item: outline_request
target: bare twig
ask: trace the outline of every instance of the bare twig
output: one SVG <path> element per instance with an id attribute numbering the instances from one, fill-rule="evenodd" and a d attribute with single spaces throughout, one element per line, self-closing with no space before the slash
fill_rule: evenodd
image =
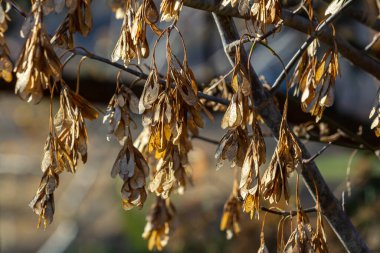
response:
<path id="1" fill-rule="evenodd" d="M 22 16 L 26 18 L 28 16 L 26 12 L 23 10 L 22 9 L 22 8 L 17 5 L 19 4 L 17 4 L 12 0 L 4 0 L 12 6 L 12 8 L 16 9 L 14 10 L 16 11 Z"/>
<path id="2" fill-rule="evenodd" d="M 261 210 L 266 212 L 278 215 L 285 216 L 293 216 L 297 215 L 297 211 L 295 210 L 290 211 L 280 210 L 276 210 L 265 207 L 261 206 L 263 207 L 260 207 Z M 316 207 L 311 207 L 313 208 L 304 209 L 303 212 L 306 213 L 310 213 L 317 212 L 317 211 Z"/>
<path id="3" fill-rule="evenodd" d="M 219 141 L 211 139 L 211 138 L 206 137 L 197 135 L 194 135 L 190 138 L 193 139 L 197 139 L 213 144 L 218 145 L 219 143 Z"/>
<path id="4" fill-rule="evenodd" d="M 317 199 L 317 194 L 322 211 L 333 230 L 345 248 L 349 252 L 369 252 L 368 248 L 346 214 L 342 209 L 340 204 L 331 191 L 320 173 L 317 165 L 313 161 L 305 165 L 306 166 L 302 173 L 305 183 L 309 191 L 315 200 Z M 278 138 L 281 121 L 282 117 L 272 98 L 268 92 L 264 89 L 252 67 L 250 69 L 252 91 L 256 107 L 260 109 L 257 111 L 263 119 L 265 123 L 271 130 L 274 136 Z M 231 17 L 225 17 L 213 14 L 216 23 L 224 46 L 239 38 L 236 28 Z M 303 154 L 303 159 L 311 156 L 303 144 L 296 138 Z M 247 63 L 247 56 L 242 50 L 241 57 L 242 61 Z M 233 65 L 234 53 L 226 54 Z M 264 106 L 259 106 L 262 104 L 267 104 Z"/>
<path id="5" fill-rule="evenodd" d="M 367 51 L 379 40 L 380 36 L 380 32 L 376 33 L 373 37 L 372 41 L 363 49 L 366 51 Z"/>
<path id="6" fill-rule="evenodd" d="M 240 44 L 251 42 L 253 43 L 265 40 L 267 38 L 273 34 L 279 29 L 282 27 L 283 23 L 284 22 L 280 22 L 277 24 L 270 30 L 266 33 L 258 37 L 245 37 L 245 38 L 240 40 L 240 39 L 226 45 L 225 51 L 230 52 L 237 46 Z"/>
<path id="7" fill-rule="evenodd" d="M 298 51 L 294 54 L 292 58 L 288 63 L 285 68 L 280 74 L 277 78 L 272 87 L 271 92 L 272 94 L 277 91 L 277 90 L 281 85 L 282 81 L 285 79 L 286 75 L 301 57 L 307 49 L 310 44 L 317 38 L 319 34 L 333 22 L 342 12 L 354 2 L 354 0 L 348 0 L 342 7 L 341 9 L 330 16 L 318 26 L 316 30 L 310 36 L 302 45 Z"/>
<path id="8" fill-rule="evenodd" d="M 346 190 L 349 197 L 351 196 L 351 183 L 350 176 L 351 168 L 353 160 L 356 155 L 358 151 L 358 149 L 355 149 L 351 154 L 349 158 L 349 159 L 346 172 Z"/>
<path id="9" fill-rule="evenodd" d="M 333 142 L 330 142 L 323 147 L 315 154 L 309 158 L 305 159 L 302 160 L 302 162 L 304 165 L 309 163 L 313 161 L 325 151 L 332 143 Z"/>
<path id="10" fill-rule="evenodd" d="M 129 73 L 142 79 L 147 79 L 148 75 L 142 72 L 137 71 L 130 68 L 128 68 L 121 64 L 114 62 L 113 62 L 106 58 L 97 55 L 90 52 L 86 50 L 82 50 L 75 49 L 71 50 L 70 51 L 76 55 L 86 56 L 91 59 L 102 62 L 115 67 Z M 198 91 L 198 96 L 201 98 L 207 99 L 207 100 L 216 102 L 224 105 L 228 105 L 229 101 L 226 99 L 221 98 L 206 94 L 202 92 Z M 165 84 L 167 82 L 166 81 L 162 79 L 158 79 L 161 84 Z"/>

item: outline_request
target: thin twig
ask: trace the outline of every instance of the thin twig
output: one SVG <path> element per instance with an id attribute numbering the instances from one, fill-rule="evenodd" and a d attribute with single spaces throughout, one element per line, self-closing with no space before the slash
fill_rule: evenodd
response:
<path id="1" fill-rule="evenodd" d="M 250 42 L 254 43 L 257 42 L 265 40 L 267 38 L 273 34 L 280 28 L 282 27 L 283 23 L 284 22 L 280 22 L 277 24 L 270 30 L 266 33 L 258 37 L 245 37 L 245 38 L 241 40 L 237 40 L 233 42 L 226 45 L 225 50 L 227 52 L 231 52 L 238 45 Z"/>
<path id="2" fill-rule="evenodd" d="M 367 51 L 379 40 L 380 36 L 380 32 L 379 32 L 375 34 L 372 40 L 364 49 L 366 51 Z"/>
<path id="3" fill-rule="evenodd" d="M 288 63 L 285 68 L 280 74 L 277 78 L 272 87 L 270 92 L 272 93 L 272 94 L 276 92 L 281 85 L 282 82 L 286 76 L 286 73 L 289 73 L 290 70 L 296 63 L 301 57 L 311 43 L 317 38 L 319 34 L 335 20 L 342 12 L 354 2 L 354 0 L 348 0 L 341 8 L 341 9 L 330 16 L 319 25 L 318 25 L 316 30 L 310 36 L 302 45 L 300 48 Z"/>
<path id="4" fill-rule="evenodd" d="M 307 159 L 303 159 L 302 162 L 303 164 L 307 164 L 313 161 L 325 151 L 332 143 L 333 142 L 330 142 L 323 147 L 315 154 L 309 158 Z"/>
<path id="5" fill-rule="evenodd" d="M 91 59 L 105 63 L 127 72 L 138 77 L 142 79 L 147 79 L 148 75 L 142 72 L 141 72 L 128 68 L 121 64 L 114 62 L 113 62 L 106 58 L 99 56 L 88 51 L 83 49 L 80 52 L 78 49 L 69 50 L 76 55 L 86 56 Z M 202 92 L 198 91 L 198 96 L 207 100 L 216 102 L 220 104 L 227 105 L 229 105 L 229 101 L 226 99 L 221 98 L 206 94 Z M 166 81 L 162 79 L 158 79 L 160 84 L 164 84 L 167 82 Z"/>
<path id="6" fill-rule="evenodd" d="M 297 215 L 297 211 L 295 210 L 290 211 L 280 210 L 275 210 L 265 207 L 260 207 L 261 210 L 266 212 L 278 215 L 285 216 L 293 216 Z M 310 213 L 317 212 L 317 211 L 316 207 L 311 207 L 313 208 L 304 209 L 303 212 L 306 213 Z"/>
<path id="7" fill-rule="evenodd" d="M 16 11 L 25 18 L 29 15 L 23 10 L 22 9 L 22 8 L 17 5 L 19 4 L 17 4 L 12 0 L 4 0 L 12 6 L 15 10 Z"/>
<path id="8" fill-rule="evenodd" d="M 346 190 L 349 197 L 351 196 L 351 184 L 350 175 L 352 163 L 354 158 L 358 152 L 358 149 L 355 149 L 351 154 L 349 158 L 349 159 L 346 172 Z"/>
<path id="9" fill-rule="evenodd" d="M 219 143 L 219 141 L 211 139 L 211 138 L 206 137 L 197 135 L 194 135 L 190 138 L 194 139 L 198 139 L 212 144 L 218 145 Z"/>

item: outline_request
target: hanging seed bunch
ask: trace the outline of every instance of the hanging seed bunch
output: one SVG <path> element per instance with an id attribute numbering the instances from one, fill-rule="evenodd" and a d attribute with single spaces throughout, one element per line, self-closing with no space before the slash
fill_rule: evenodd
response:
<path id="1" fill-rule="evenodd" d="M 299 210 L 297 214 L 297 220 L 296 227 L 292 233 L 291 234 L 284 248 L 284 252 L 315 252 L 313 251 L 312 240 L 312 232 L 313 234 L 312 228 L 310 224 L 309 219 L 305 213 L 301 210 Z"/>
<path id="2" fill-rule="evenodd" d="M 166 84 L 161 84 L 158 79 L 159 74 L 156 66 L 154 52 L 153 54 L 151 71 L 146 82 L 140 99 L 139 106 L 140 111 L 143 115 L 143 124 L 150 129 L 150 136 L 148 144 L 148 149 L 150 153 L 154 153 L 154 156 L 158 162 L 156 167 L 153 171 L 153 178 L 150 184 L 150 190 L 163 198 L 167 198 L 172 191 L 176 190 L 182 193 L 190 176 L 189 171 L 188 153 L 192 147 L 189 134 L 197 134 L 198 128 L 204 126 L 203 120 L 200 114 L 202 110 L 207 113 L 207 109 L 199 102 L 197 87 L 192 71 L 188 66 L 185 45 L 184 48 L 184 57 L 183 62 L 179 61 L 176 56 L 172 54 L 169 40 L 172 29 L 170 28 L 165 31 L 167 34 L 167 42 L 166 47 L 167 69 Z"/>
<path id="3" fill-rule="evenodd" d="M 183 0 L 162 0 L 160 7 L 161 17 L 161 21 L 167 21 L 167 22 L 175 20 L 173 21 L 175 21 L 179 19 L 179 15 L 181 10 L 182 10 L 183 4 Z"/>
<path id="4" fill-rule="evenodd" d="M 56 31 L 51 41 L 55 45 L 57 45 L 61 47 L 70 49 L 74 48 L 74 41 L 73 37 L 74 33 L 78 32 L 83 36 L 87 36 L 91 30 L 93 26 L 93 22 L 91 10 L 90 6 L 91 2 L 90 0 L 81 0 L 71 1 L 73 0 L 57 1 L 49 0 L 50 4 L 54 4 L 54 8 L 57 13 L 61 10 L 65 4 L 68 10 L 66 17 Z"/>
<path id="5" fill-rule="evenodd" d="M 375 135 L 378 137 L 380 137 L 380 88 L 378 91 L 377 97 L 378 95 L 378 99 L 372 109 L 369 116 L 370 120 L 372 118 L 373 120 L 371 125 L 371 129 L 374 129 Z"/>
<path id="6" fill-rule="evenodd" d="M 125 141 L 124 145 L 118 155 L 111 172 L 112 177 L 120 176 L 124 182 L 121 189 L 122 200 L 123 208 L 128 211 L 134 207 L 142 208 L 147 196 L 145 187 L 146 183 L 146 179 L 149 175 L 149 167 L 144 158 L 137 148 L 134 147 L 132 141 L 131 137 L 129 132 L 129 135 Z"/>
<path id="7" fill-rule="evenodd" d="M 240 194 L 243 200 L 243 210 L 250 214 L 251 220 L 255 215 L 258 219 L 258 212 L 260 208 L 260 191 L 261 183 L 259 170 L 261 165 L 265 164 L 266 158 L 266 145 L 259 126 L 255 116 L 252 126 L 252 139 L 247 151 L 242 168 L 239 189 L 240 187 Z"/>
<path id="8" fill-rule="evenodd" d="M 143 0 L 140 6 L 137 0 L 128 0 L 122 5 L 124 8 L 124 17 L 119 39 L 115 47 L 111 58 L 114 63 L 120 59 L 127 65 L 131 60 L 137 58 L 139 62 L 141 58 L 147 58 L 149 55 L 149 46 L 146 37 L 146 29 L 148 25 L 156 34 L 160 34 L 160 30 L 155 25 L 159 19 L 159 13 L 153 1 L 151 0 Z"/>
<path id="9" fill-rule="evenodd" d="M 157 196 L 156 203 L 152 207 L 151 212 L 147 218 L 147 223 L 144 229 L 143 238 L 148 240 L 148 249 L 151 250 L 156 249 L 160 251 L 166 246 L 169 240 L 171 234 L 174 228 L 173 220 L 176 211 L 174 207 L 169 198 L 163 199 Z"/>
<path id="10" fill-rule="evenodd" d="M 42 98 L 43 94 L 43 90 L 48 88 L 51 79 L 59 81 L 61 77 L 61 66 L 60 61 L 52 47 L 42 21 L 43 14 L 42 13 L 42 5 L 41 1 L 36 1 L 33 5 L 32 11 L 34 16 L 34 21 L 32 29 L 24 46 L 15 68 L 16 75 L 17 79 L 16 84 L 15 91 L 23 100 L 37 104 Z"/>
<path id="11" fill-rule="evenodd" d="M 281 240 L 279 251 L 286 252 L 299 252 L 322 253 L 328 253 L 326 238 L 323 226 L 322 216 L 320 208 L 319 198 L 317 197 L 316 205 L 317 217 L 316 225 L 317 227 L 316 232 L 312 227 L 312 226 L 307 215 L 304 211 L 301 205 L 299 197 L 299 178 L 297 175 L 296 191 L 297 217 L 296 222 L 296 226 L 285 245 Z"/>
<path id="12" fill-rule="evenodd" d="M 45 227 L 52 222 L 54 213 L 54 192 L 59 183 L 59 175 L 64 171 L 73 173 L 76 172 L 77 162 L 80 155 L 84 164 L 87 159 L 87 131 L 84 121 L 84 117 L 91 120 L 98 117 L 98 112 L 83 98 L 76 94 L 72 93 L 66 85 L 62 83 L 60 102 L 60 107 L 54 118 L 51 115 L 50 126 L 50 132 L 44 148 L 44 154 L 41 166 L 43 174 L 38 190 L 33 200 L 31 201 L 30 206 L 39 217 L 38 228 L 42 221 Z"/>
<path id="13" fill-rule="evenodd" d="M 118 83 L 116 92 L 111 99 L 108 105 L 106 113 L 103 119 L 103 123 L 108 125 L 108 131 L 107 140 L 109 141 L 114 135 L 121 145 L 123 145 L 126 139 L 130 137 L 130 127 L 131 123 L 135 124 L 132 119 L 131 114 L 139 114 L 138 107 L 139 100 L 136 96 L 131 89 Z"/>
<path id="14" fill-rule="evenodd" d="M 214 157 L 217 159 L 217 169 L 221 168 L 225 160 L 232 161 L 232 167 L 236 166 L 241 167 L 243 164 L 248 145 L 248 132 L 246 126 L 250 121 L 252 115 L 249 107 L 250 85 L 249 78 L 241 62 L 240 51 L 240 47 L 236 47 L 235 65 L 233 73 L 231 85 L 234 91 L 229 105 L 222 119 L 221 125 L 222 129 L 227 129 L 226 133 L 221 140 L 218 146 Z"/>
<path id="15" fill-rule="evenodd" d="M 108 124 L 109 135 L 107 136 L 108 141 L 113 134 L 122 146 L 123 146 L 118 155 L 112 169 L 111 174 L 112 177 L 119 175 L 124 182 L 121 189 L 122 202 L 124 210 L 129 210 L 134 207 L 142 208 L 147 196 L 145 187 L 146 185 L 146 179 L 149 175 L 149 167 L 142 154 L 133 144 L 131 132 L 131 123 L 134 123 L 131 117 L 131 113 L 138 114 L 138 99 L 130 89 L 124 86 L 120 86 L 118 82 L 118 87 L 107 108 L 107 112 L 102 122 Z"/>
<path id="16" fill-rule="evenodd" d="M 55 130 L 58 136 L 61 145 L 64 145 L 64 148 L 67 152 L 70 158 L 67 164 L 67 168 L 69 172 L 75 172 L 78 160 L 80 156 L 84 164 L 87 160 L 87 130 L 85 125 L 84 118 L 91 120 L 98 118 L 98 113 L 94 107 L 80 96 L 70 91 L 67 86 L 63 86 L 61 90 L 60 103 L 60 107 L 54 118 L 54 122 Z"/>
<path id="17" fill-rule="evenodd" d="M 216 157 L 218 160 L 218 167 L 222 166 L 224 160 L 232 161 L 232 167 L 242 167 L 241 173 L 240 184 L 238 185 L 240 197 L 243 199 L 243 210 L 251 215 L 251 219 L 256 214 L 259 208 L 260 190 L 260 182 L 259 167 L 265 162 L 266 156 L 265 143 L 257 120 L 257 116 L 252 108 L 253 102 L 251 98 L 251 91 L 249 78 L 244 67 L 247 64 L 241 62 L 241 47 L 236 47 L 235 64 L 233 72 L 231 85 L 234 91 L 231 101 L 222 119 L 222 128 L 229 129 L 222 139 L 216 152 Z M 247 125 L 252 125 L 252 137 L 249 141 Z"/>
<path id="18" fill-rule="evenodd" d="M 9 3 L 5 4 L 5 10 L 3 5 L 4 4 L 0 2 L 0 78 L 1 78 L 6 82 L 11 82 L 13 78 L 12 73 L 13 65 L 11 60 L 9 56 L 10 52 L 7 44 L 5 38 L 5 32 L 7 31 L 8 27 L 8 21 L 10 21 L 8 14 L 9 9 L 10 11 L 10 7 Z"/>
<path id="19" fill-rule="evenodd" d="M 41 167 L 43 174 L 40 184 L 34 198 L 29 205 L 33 210 L 39 217 L 37 227 L 39 228 L 42 222 L 45 228 L 52 222 L 55 210 L 54 195 L 54 190 L 58 187 L 59 183 L 59 174 L 65 170 L 66 163 L 68 155 L 65 152 L 59 145 L 59 141 L 57 136 L 53 133 L 50 133 L 45 145 L 44 152 L 44 156 Z"/>
<path id="20" fill-rule="evenodd" d="M 236 166 L 234 169 L 234 179 L 232 191 L 229 197 L 224 206 L 223 213 L 220 224 L 220 231 L 226 231 L 226 237 L 229 241 L 235 235 L 240 234 L 240 227 L 239 223 L 241 216 L 241 204 L 239 200 L 238 174 L 238 169 Z"/>
<path id="21" fill-rule="evenodd" d="M 318 60 L 317 51 L 319 46 L 317 40 L 314 40 L 302 57 L 298 63 L 293 77 L 295 86 L 296 84 L 296 95 L 301 94 L 301 103 L 303 111 L 307 112 L 316 117 L 317 122 L 320 120 L 326 107 L 332 106 L 334 101 L 334 96 L 335 82 L 339 72 L 338 49 L 335 42 L 332 48 L 325 52 L 321 60 Z"/>
<path id="22" fill-rule="evenodd" d="M 238 199 L 235 195 L 237 194 L 231 194 L 230 198 L 227 201 L 224 206 L 223 214 L 222 217 L 220 225 L 220 230 L 222 231 L 226 231 L 226 235 L 227 239 L 232 239 L 233 236 L 239 234 L 240 232 L 240 227 L 239 223 L 241 215 L 241 204 Z"/>
<path id="23" fill-rule="evenodd" d="M 263 176 L 262 189 L 263 197 L 271 203 L 278 203 L 280 200 L 283 193 L 286 203 L 288 203 L 289 198 L 288 183 L 288 178 L 290 175 L 301 162 L 302 156 L 302 152 L 294 136 L 289 129 L 286 120 L 288 103 L 286 99 L 281 123 L 279 137 L 277 145 L 268 168 L 265 171 Z"/>

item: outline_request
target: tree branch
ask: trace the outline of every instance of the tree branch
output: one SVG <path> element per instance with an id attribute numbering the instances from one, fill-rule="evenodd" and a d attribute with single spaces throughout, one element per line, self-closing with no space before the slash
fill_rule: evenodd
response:
<path id="1" fill-rule="evenodd" d="M 368 11 L 368 5 L 367 8 L 362 8 L 358 6 L 353 6 L 355 7 L 351 8 L 347 11 L 347 15 L 366 26 L 372 28 L 373 30 L 380 31 L 380 19 L 375 15 L 369 15 L 371 11 Z M 329 4 L 333 1 L 329 0 L 323 0 L 328 4 Z M 363 1 L 362 0 L 363 4 L 367 4 L 370 2 Z"/>
<path id="2" fill-rule="evenodd" d="M 339 51 L 342 55 L 360 68 L 374 76 L 380 80 L 380 62 L 373 58 L 364 51 L 357 49 L 337 35 L 335 39 Z M 247 18 L 250 16 L 241 16 L 238 11 L 237 7 L 233 8 L 229 6 L 224 7 L 221 5 L 221 1 L 215 0 L 184 0 L 184 5 L 197 9 L 206 11 L 213 12 L 219 15 L 224 15 L 232 17 Z M 296 14 L 292 14 L 289 10 L 283 9 L 282 12 L 282 17 L 285 25 L 306 34 L 308 34 L 310 30 L 310 23 L 308 19 Z M 318 38 L 325 43 L 331 45 L 333 44 L 333 37 L 330 30 L 326 30 L 321 32 Z"/>
<path id="3" fill-rule="evenodd" d="M 324 215 L 341 242 L 348 252 L 369 252 L 368 248 L 351 222 L 349 218 L 343 210 L 338 200 L 336 199 L 321 175 L 315 163 L 313 161 L 305 165 L 302 173 L 305 183 L 312 196 L 316 201 L 316 187 L 318 190 L 318 198 Z M 272 130 L 274 136 L 278 137 L 282 117 L 274 102 L 272 97 L 264 89 L 252 67 L 250 70 L 252 92 L 257 110 L 267 126 Z M 217 15 L 213 13 L 214 18 L 218 28 L 224 46 L 239 38 L 236 28 L 231 17 L 225 17 Z M 303 159 L 307 159 L 310 155 L 304 145 L 297 139 L 303 154 Z M 247 55 L 242 51 L 241 58 L 243 62 L 247 62 Z M 227 55 L 231 63 L 234 58 L 234 52 Z"/>
<path id="4" fill-rule="evenodd" d="M 259 208 L 262 210 L 262 211 L 278 215 L 283 216 L 293 216 L 297 215 L 297 211 L 293 210 L 289 211 L 281 210 L 274 210 L 263 206 Z M 303 210 L 304 213 L 310 213 L 317 212 L 317 209 L 314 207 L 310 208 L 308 208 Z"/>
<path id="5" fill-rule="evenodd" d="M 27 17 L 27 13 L 23 10 L 22 9 L 22 8 L 17 5 L 19 4 L 17 4 L 12 0 L 4 0 L 12 6 L 12 8 L 14 8 L 16 12 L 17 12 L 22 16 L 25 18 Z"/>
<path id="6" fill-rule="evenodd" d="M 227 45 L 225 49 L 228 52 L 232 51 L 234 47 L 238 46 L 240 44 L 251 42 L 253 43 L 265 40 L 267 38 L 273 34 L 279 29 L 282 27 L 283 23 L 284 22 L 279 22 L 281 23 L 276 24 L 273 28 L 266 33 L 261 36 L 257 37 L 247 37 L 240 40 L 240 39 L 233 42 Z"/>
<path id="7" fill-rule="evenodd" d="M 115 67 L 131 74 L 142 79 L 147 79 L 148 75 L 142 72 L 137 71 L 130 68 L 128 68 L 123 65 L 116 62 L 113 62 L 106 58 L 99 56 L 88 51 L 83 49 L 81 51 L 77 49 L 73 49 L 69 51 L 76 55 L 86 56 L 91 59 L 102 62 Z M 198 94 L 199 98 L 203 98 L 207 100 L 216 102 L 220 104 L 227 105 L 229 105 L 229 101 L 226 99 L 221 98 L 206 94 L 202 92 L 198 91 Z M 161 84 L 166 84 L 166 81 L 162 79 L 158 79 Z"/>
<path id="8" fill-rule="evenodd" d="M 272 86 L 271 93 L 274 93 L 280 87 L 282 82 L 290 71 L 290 70 L 302 56 L 307 49 L 310 44 L 314 41 L 314 39 L 318 37 L 320 33 L 334 21 L 342 12 L 354 2 L 353 0 L 348 0 L 341 8 L 341 9 L 330 16 L 317 27 L 317 28 L 303 44 L 300 48 L 288 63 L 285 68 L 280 74 Z"/>
<path id="9" fill-rule="evenodd" d="M 134 70 L 123 65 L 115 62 L 110 61 L 110 60 L 95 54 L 88 51 L 80 48 L 77 48 L 70 51 L 75 55 L 87 56 L 88 58 L 108 64 L 124 71 L 142 79 L 146 79 L 148 74 Z M 372 151 L 378 150 L 378 146 L 375 146 L 368 143 L 367 139 L 371 137 L 370 135 L 366 139 L 359 136 L 355 136 L 353 141 L 351 144 L 346 142 L 345 140 L 338 140 L 334 141 L 334 145 L 337 145 L 346 147 L 359 149 L 362 148 L 366 148 Z M 229 105 L 229 100 L 209 95 L 199 91 L 198 96 L 207 100 L 212 101 L 225 105 Z M 328 121 L 329 124 L 332 123 L 335 125 L 339 125 L 340 128 L 344 126 L 339 122 L 335 121 L 330 118 L 326 116 L 329 112 L 326 112 L 323 119 Z M 309 140 L 320 142 L 321 140 L 316 136 L 311 136 Z M 342 129 L 346 133 L 351 136 L 353 136 L 351 131 L 348 129 Z M 167 82 L 163 79 L 159 79 L 160 84 L 164 84 Z M 334 113 L 334 120 L 339 114 Z M 374 132 L 368 131 L 372 134 Z M 228 50 L 228 47 L 225 48 Z"/>
<path id="10" fill-rule="evenodd" d="M 247 16 L 243 16 L 239 13 L 237 8 L 233 8 L 230 6 L 223 7 L 220 0 L 184 0 L 184 5 L 188 7 L 215 13 L 221 15 L 231 16 L 236 17 L 248 19 L 251 17 Z M 377 31 L 380 31 L 380 20 L 376 16 L 372 16 L 368 15 L 368 11 L 361 8 L 351 8 L 347 11 L 347 15 L 354 19 L 366 26 L 371 28 Z M 282 9 L 283 15 L 283 19 L 286 20 L 290 15 L 294 15 L 288 10 L 284 8 Z M 285 4 L 283 7 L 287 7 Z"/>
<path id="11" fill-rule="evenodd" d="M 350 44 L 347 41 L 337 34 L 335 37 L 335 42 L 336 42 L 339 53 L 347 59 L 351 61 L 352 63 L 375 77 L 380 81 L 380 62 L 368 54 L 364 50 L 360 50 L 354 47 Z M 298 15 L 293 15 L 285 21 L 285 25 L 293 28 L 301 32 L 306 33 L 310 28 L 308 20 Z M 333 45 L 334 39 L 331 29 L 321 31 L 317 38 L 329 45 Z"/>

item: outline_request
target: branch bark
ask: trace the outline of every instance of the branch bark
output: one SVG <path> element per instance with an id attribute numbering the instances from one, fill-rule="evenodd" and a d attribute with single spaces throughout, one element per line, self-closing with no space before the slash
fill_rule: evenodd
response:
<path id="1" fill-rule="evenodd" d="M 338 200 L 336 199 L 321 175 L 315 163 L 312 161 L 306 165 L 302 171 L 302 175 L 306 185 L 313 198 L 316 199 L 317 193 L 314 184 L 318 190 L 318 196 L 323 213 L 330 225 L 345 248 L 349 252 L 369 252 L 368 248 L 351 222 L 349 218 L 342 208 Z M 259 80 L 255 71 L 251 68 L 250 72 L 251 78 L 251 86 L 254 100 L 257 111 L 263 119 L 265 123 L 271 130 L 274 136 L 278 137 L 281 120 L 281 114 L 277 108 L 272 98 L 264 88 Z M 221 36 L 223 47 L 239 38 L 238 33 L 231 17 L 221 16 L 213 13 L 214 18 Z M 303 159 L 310 159 L 310 154 L 302 143 L 297 139 L 303 154 Z M 230 52 L 227 56 L 233 65 L 234 52 Z M 247 62 L 247 55 L 242 52 L 241 58 L 243 62 Z"/>
<path id="2" fill-rule="evenodd" d="M 337 35 L 335 39 L 339 51 L 344 57 L 363 70 L 369 73 L 380 80 L 380 62 L 369 55 L 363 50 L 358 50 L 341 37 Z M 225 7 L 221 6 L 220 1 L 216 0 L 184 0 L 184 5 L 197 9 L 206 11 L 213 12 L 219 15 L 224 15 L 232 17 L 249 18 L 249 16 L 244 17 L 239 14 L 237 7 L 233 8 L 229 6 Z M 284 25 L 292 28 L 309 35 L 310 28 L 310 24 L 308 19 L 296 14 L 292 14 L 289 10 L 283 9 L 282 12 L 282 17 L 284 21 Z M 325 30 L 320 33 L 318 37 L 321 41 L 332 46 L 333 41 L 333 37 L 330 30 Z"/>

